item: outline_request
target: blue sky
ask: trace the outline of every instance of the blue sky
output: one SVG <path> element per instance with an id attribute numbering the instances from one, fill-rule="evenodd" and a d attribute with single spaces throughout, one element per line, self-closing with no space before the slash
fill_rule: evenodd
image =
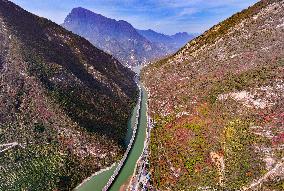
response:
<path id="1" fill-rule="evenodd" d="M 64 19 L 71 10 L 75 7 L 83 7 L 105 16 L 119 20 L 124 20 L 130 22 L 135 27 L 139 29 L 152 29 L 167 34 L 173 34 L 177 32 L 201 33 L 208 29 L 215 24 L 225 19 L 235 13 L 257 2 L 259 0 L 11 0 L 15 3 L 27 10 L 38 15 L 45 17 L 59 24 L 63 23 Z"/>

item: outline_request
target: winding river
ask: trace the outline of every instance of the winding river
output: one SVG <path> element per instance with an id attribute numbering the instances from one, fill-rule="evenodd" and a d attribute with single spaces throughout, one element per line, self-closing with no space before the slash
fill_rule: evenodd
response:
<path id="1" fill-rule="evenodd" d="M 146 109 L 147 97 L 147 93 L 143 86 L 140 84 L 142 92 L 142 100 L 141 109 L 139 117 L 139 123 L 136 136 L 135 141 L 130 152 L 129 153 L 124 165 L 120 171 L 120 172 L 111 186 L 109 190 L 112 191 L 124 191 L 127 187 L 135 169 L 136 163 L 140 156 L 143 150 L 145 138 L 146 138 L 147 118 L 146 112 L 147 108 Z M 114 172 L 117 166 L 117 164 L 104 171 L 99 174 L 92 177 L 74 190 L 78 191 L 99 191 L 103 189 Z M 137 105 L 133 110 L 131 118 L 128 123 L 128 131 L 126 137 L 126 144 L 128 144 L 132 136 L 133 131 L 133 127 L 135 123 L 136 119 Z"/>

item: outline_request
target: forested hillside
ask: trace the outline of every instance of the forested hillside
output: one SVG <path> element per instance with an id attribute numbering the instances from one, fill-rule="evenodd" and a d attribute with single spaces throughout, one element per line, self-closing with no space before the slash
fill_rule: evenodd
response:
<path id="1" fill-rule="evenodd" d="M 127 129 L 127 121 L 137 96 L 137 89 L 134 79 L 134 73 L 120 64 L 116 59 L 93 46 L 86 40 L 69 32 L 60 26 L 46 19 L 31 14 L 7 0 L 0 0 L 0 112 L 0 190 L 71 190 L 89 176 L 102 168 L 110 165 L 121 157 L 124 151 L 123 142 Z"/>
<path id="2" fill-rule="evenodd" d="M 200 36 L 191 41 L 174 55 L 147 66 L 142 73 L 142 78 L 150 96 L 149 101 L 150 113 L 155 125 L 151 135 L 151 146 L 150 169 L 153 186 L 160 190 L 284 190 L 284 152 L 283 148 L 284 140 L 284 11 L 284 0 L 263 0 L 213 27 Z"/>

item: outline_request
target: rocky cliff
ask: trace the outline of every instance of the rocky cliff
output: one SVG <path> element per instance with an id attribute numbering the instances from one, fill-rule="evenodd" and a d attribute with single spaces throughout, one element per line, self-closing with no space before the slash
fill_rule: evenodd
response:
<path id="1" fill-rule="evenodd" d="M 129 67 L 147 63 L 148 62 L 162 57 L 175 52 L 187 42 L 192 37 L 185 33 L 178 33 L 172 36 L 163 35 L 151 30 L 150 32 L 136 29 L 128 22 L 121 20 L 118 21 L 93 12 L 84 8 L 78 7 L 79 8 L 74 8 L 66 18 L 62 26 L 71 31 L 87 39 L 94 45 L 116 57 L 120 62 Z M 165 38 L 158 38 L 162 36 Z"/>

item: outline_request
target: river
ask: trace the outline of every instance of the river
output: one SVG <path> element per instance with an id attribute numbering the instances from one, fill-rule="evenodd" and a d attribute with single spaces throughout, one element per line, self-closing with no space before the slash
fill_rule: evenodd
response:
<path id="1" fill-rule="evenodd" d="M 145 138 L 146 138 L 147 118 L 146 112 L 147 108 L 146 109 L 147 97 L 147 93 L 143 86 L 140 83 L 142 92 L 142 100 L 140 115 L 139 114 L 140 119 L 136 137 L 135 141 L 122 169 L 109 190 L 112 191 L 116 191 L 125 190 L 134 172 L 137 160 L 138 160 L 143 150 Z M 113 165 L 111 168 L 99 174 L 92 177 L 87 181 L 74 190 L 79 191 L 100 191 L 107 183 L 114 171 L 117 165 Z M 128 123 L 128 131 L 125 139 L 127 144 L 128 144 L 132 136 L 133 129 L 131 128 L 134 126 L 136 119 L 136 112 L 138 107 L 136 106 L 133 110 L 131 118 Z"/>

